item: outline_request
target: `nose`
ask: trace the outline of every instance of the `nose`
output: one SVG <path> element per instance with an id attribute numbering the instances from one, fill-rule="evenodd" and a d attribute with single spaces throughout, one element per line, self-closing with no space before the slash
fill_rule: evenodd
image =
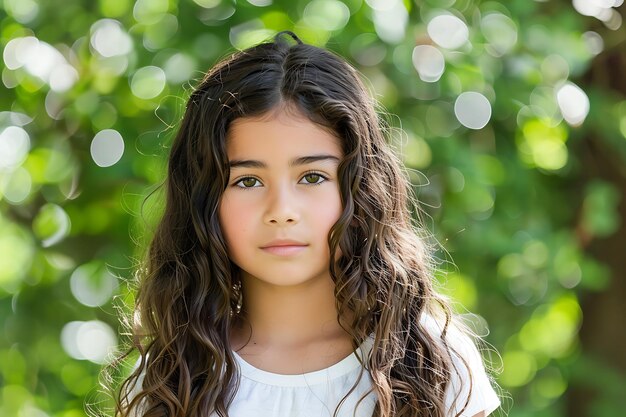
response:
<path id="1" fill-rule="evenodd" d="M 268 189 L 267 198 L 268 199 L 264 216 L 264 222 L 269 225 L 286 225 L 298 223 L 300 216 L 297 208 L 298 204 L 294 188 L 289 184 L 285 183 L 272 187 Z"/>

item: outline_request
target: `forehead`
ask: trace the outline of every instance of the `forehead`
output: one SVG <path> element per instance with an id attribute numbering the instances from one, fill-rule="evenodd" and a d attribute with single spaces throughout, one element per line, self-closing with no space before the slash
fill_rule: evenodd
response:
<path id="1" fill-rule="evenodd" d="M 237 119 L 231 123 L 228 132 L 226 146 L 229 159 L 251 158 L 260 159 L 279 159 L 283 157 L 303 156 L 316 153 L 325 153 L 341 157 L 343 153 L 340 139 L 329 130 L 311 121 L 303 115 L 293 112 L 278 111 L 264 116 L 251 118 L 247 117 Z"/>

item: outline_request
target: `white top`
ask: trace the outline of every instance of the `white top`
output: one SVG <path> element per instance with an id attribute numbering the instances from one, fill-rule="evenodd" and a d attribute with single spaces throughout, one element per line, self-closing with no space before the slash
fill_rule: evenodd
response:
<path id="1" fill-rule="evenodd" d="M 233 402 L 228 410 L 229 417 L 248 417 L 252 416 L 275 417 L 332 417 L 335 409 L 357 380 L 362 366 L 354 352 L 339 362 L 325 369 L 298 375 L 285 375 L 268 372 L 254 367 L 236 353 L 234 355 L 241 371 L 240 385 Z M 501 404 L 485 371 L 480 354 L 471 339 L 457 331 L 450 329 L 448 343 L 466 360 L 471 370 L 472 390 L 467 407 L 463 412 L 462 417 L 471 417 L 483 410 L 487 416 Z M 368 371 L 364 373 L 356 388 L 338 409 L 337 417 L 372 417 L 377 397 L 375 393 L 369 393 L 361 403 L 357 404 L 362 395 L 372 387 L 372 381 Z M 447 415 L 456 416 L 465 403 L 469 390 L 469 374 L 459 357 L 453 354 L 452 361 L 459 374 L 452 369 L 451 382 L 447 389 L 445 402 L 448 409 L 453 408 Z M 358 349 L 363 358 L 367 357 L 374 341 L 370 337 Z M 434 320 L 425 320 L 430 322 L 434 324 Z"/>
<path id="2" fill-rule="evenodd" d="M 355 352 L 334 365 L 322 370 L 296 375 L 285 375 L 268 372 L 254 367 L 234 351 L 234 356 L 241 372 L 240 384 L 233 401 L 228 410 L 229 417 L 331 417 L 342 399 L 352 387 L 359 376 L 362 366 Z M 461 417 L 471 417 L 484 410 L 486 416 L 499 407 L 500 402 L 485 371 L 480 353 L 470 338 L 449 326 L 447 343 L 466 360 L 471 371 L 472 389 L 468 403 Z M 364 371 L 355 389 L 340 406 L 336 417 L 372 417 L 377 397 L 375 393 L 369 393 L 362 402 L 358 403 L 360 397 L 372 388 L 372 381 L 368 371 Z M 445 402 L 450 417 L 456 416 L 464 405 L 468 396 L 470 376 L 460 357 L 452 353 L 452 363 L 456 370 L 451 370 L 451 381 L 447 388 Z M 369 337 L 357 350 L 361 358 L 367 358 L 374 340 Z M 441 329 L 432 318 L 425 318 L 422 323 L 436 334 L 441 334 Z M 139 378 L 135 390 L 142 386 L 143 374 Z M 218 416 L 214 412 L 211 417 Z"/>

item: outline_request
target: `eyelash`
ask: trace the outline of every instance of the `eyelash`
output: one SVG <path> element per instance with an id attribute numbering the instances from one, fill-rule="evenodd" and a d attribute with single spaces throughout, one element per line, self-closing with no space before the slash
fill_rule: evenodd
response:
<path id="1" fill-rule="evenodd" d="M 318 176 L 324 180 L 319 182 L 313 183 L 305 183 L 305 185 L 315 186 L 320 185 L 328 180 L 328 177 L 318 172 L 314 171 L 310 171 L 303 174 L 301 180 L 305 177 L 310 175 L 314 175 Z M 243 181 L 249 179 L 254 179 L 260 182 L 258 178 L 251 176 L 245 176 L 247 177 L 242 177 L 233 183 L 233 186 L 241 189 L 246 190 L 257 188 L 256 186 L 250 187 L 245 187 L 238 185 Z"/>

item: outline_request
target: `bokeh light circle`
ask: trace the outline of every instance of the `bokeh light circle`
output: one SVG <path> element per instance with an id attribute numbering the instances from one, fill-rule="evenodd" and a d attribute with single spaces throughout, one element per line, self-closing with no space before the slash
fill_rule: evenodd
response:
<path id="1" fill-rule="evenodd" d="M 376 33 L 385 42 L 394 44 L 400 42 L 404 39 L 409 19 L 408 13 L 404 3 L 400 0 L 371 0 L 369 3 L 373 10 L 373 19 Z"/>
<path id="2" fill-rule="evenodd" d="M 71 227 L 71 222 L 69 216 L 61 206 L 51 203 L 47 203 L 42 206 L 33 221 L 33 232 L 41 241 L 42 247 L 49 247 L 59 242 L 69 235 Z"/>
<path id="3" fill-rule="evenodd" d="M 78 73 L 75 68 L 68 64 L 62 64 L 57 67 L 51 71 L 49 83 L 50 87 L 53 91 L 60 92 L 64 92 L 68 90 L 77 82 L 79 77 Z"/>
<path id="4" fill-rule="evenodd" d="M 145 25 L 148 25 L 156 23 L 167 13 L 169 6 L 168 0 L 137 0 L 134 5 L 133 10 L 133 17 L 139 22 Z"/>
<path id="5" fill-rule="evenodd" d="M 249 3 L 255 6 L 260 7 L 265 7 L 271 5 L 273 2 L 273 0 L 247 0 L 248 2 Z"/>
<path id="6" fill-rule="evenodd" d="M 588 50 L 591 54 L 596 55 L 600 54 L 604 49 L 604 40 L 601 35 L 596 32 L 592 31 L 586 31 L 582 36 Z"/>
<path id="7" fill-rule="evenodd" d="M 25 229 L 14 222 L 7 221 L 0 216 L 0 257 L 0 289 L 9 293 L 17 293 L 22 286 L 24 276 L 32 271 L 32 266 L 34 258 L 35 250 L 32 237 Z"/>
<path id="8" fill-rule="evenodd" d="M 184 53 L 174 53 L 166 62 L 163 67 L 168 82 L 176 84 L 177 83 L 181 83 L 190 79 L 191 78 L 196 67 L 196 62 L 192 57 Z"/>
<path id="9" fill-rule="evenodd" d="M 438 81 L 441 77 L 445 68 L 445 60 L 443 55 L 437 48 L 430 45 L 418 45 L 413 49 L 412 58 L 413 64 L 421 80 L 423 81 L 432 83 Z"/>
<path id="10" fill-rule="evenodd" d="M 103 364 L 107 362 L 107 358 L 117 344 L 117 338 L 113 329 L 107 324 L 98 320 L 90 321 L 76 321 L 68 322 L 63 328 L 61 332 L 61 343 L 64 350 L 71 358 L 82 360 L 87 360 L 99 364 Z"/>
<path id="11" fill-rule="evenodd" d="M 570 125 L 577 126 L 582 124 L 588 115 L 590 108 L 590 104 L 589 99 L 585 92 L 578 86 L 570 82 L 566 82 L 557 90 L 556 95 L 558 105 L 564 118 Z"/>
<path id="12" fill-rule="evenodd" d="M 500 13 L 489 13 L 482 17 L 480 25 L 483 35 L 489 43 L 488 51 L 497 57 L 507 53 L 516 45 L 518 38 L 517 27 L 513 20 L 506 16 Z"/>
<path id="13" fill-rule="evenodd" d="M 220 5 L 221 0 L 193 0 L 193 2 L 200 6 L 204 8 L 210 9 Z"/>
<path id="14" fill-rule="evenodd" d="M 350 10 L 343 2 L 336 0 L 313 0 L 306 5 L 303 15 L 304 21 L 313 27 L 319 28 L 330 31 L 340 30 L 345 27 L 349 20 L 350 16 Z"/>
<path id="15" fill-rule="evenodd" d="M 62 53 L 51 45 L 32 36 L 14 38 L 8 42 L 3 52 L 3 59 L 7 68 L 11 70 L 16 70 L 22 68 L 31 75 L 48 84 L 53 91 L 61 92 L 69 90 L 78 80 L 78 74 L 75 68 L 70 64 Z"/>
<path id="16" fill-rule="evenodd" d="M 29 171 L 23 167 L 19 167 L 7 176 L 0 176 L 0 194 L 9 202 L 16 205 L 24 202 L 31 192 L 32 186 L 32 178 Z"/>
<path id="17" fill-rule="evenodd" d="M 365 0 L 366 4 L 372 9 L 376 11 L 387 11 L 394 7 L 394 5 L 395 1 L 383 0 Z"/>
<path id="18" fill-rule="evenodd" d="M 157 97 L 163 90 L 166 84 L 166 77 L 165 73 L 161 68 L 154 66 L 145 66 L 136 71 L 132 78 L 130 87 L 133 94 L 138 98 L 146 100 Z"/>
<path id="19" fill-rule="evenodd" d="M 118 287 L 117 278 L 109 272 L 107 268 L 97 264 L 90 263 L 82 265 L 75 269 L 70 278 L 70 289 L 75 298 L 84 305 L 92 307 L 96 307 L 101 306 L 109 300 Z"/>
<path id="20" fill-rule="evenodd" d="M 24 24 L 28 23 L 34 20 L 38 15 L 40 10 L 39 5 L 36 1 L 32 0 L 4 0 L 4 7 L 7 13 L 13 17 L 17 22 Z"/>
<path id="21" fill-rule="evenodd" d="M 117 163 L 121 158 L 124 152 L 124 141 L 120 133 L 113 129 L 104 129 L 96 134 L 92 140 L 90 150 L 92 158 L 97 165 L 101 167 L 108 167 Z"/>
<path id="22" fill-rule="evenodd" d="M 128 34 L 123 28 L 119 21 L 112 19 L 103 19 L 94 23 L 91 28 L 91 33 L 90 44 L 99 55 L 103 57 L 113 57 L 127 54 L 131 52 L 133 47 L 132 40 Z"/>
<path id="23" fill-rule="evenodd" d="M 454 109 L 455 114 L 460 123 L 464 126 L 471 129 L 481 129 L 489 122 L 492 112 L 490 101 L 482 94 L 477 92 L 464 92 L 458 96 L 455 102 Z"/>
<path id="24" fill-rule="evenodd" d="M 20 127 L 16 126 L 9 126 L 0 132 L 0 172 L 6 170 L 10 171 L 20 165 L 25 159 L 30 147 L 30 139 L 28 133 Z"/>
<path id="25" fill-rule="evenodd" d="M 469 35 L 469 30 L 466 24 L 459 18 L 453 15 L 447 14 L 440 14 L 431 19 L 427 26 L 428 33 L 432 40 L 440 46 L 449 49 L 456 49 L 462 46 L 468 41 Z"/>

